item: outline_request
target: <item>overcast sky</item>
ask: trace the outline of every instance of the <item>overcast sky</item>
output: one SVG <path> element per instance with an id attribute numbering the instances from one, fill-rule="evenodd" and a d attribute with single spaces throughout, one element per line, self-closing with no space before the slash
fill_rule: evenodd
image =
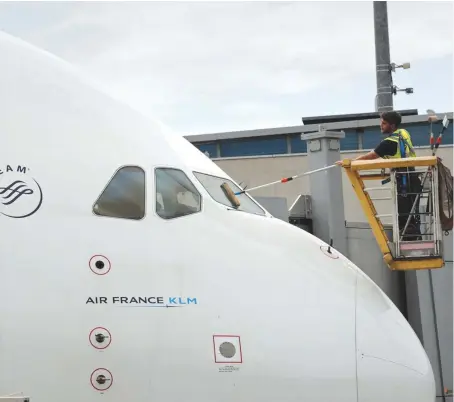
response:
<path id="1" fill-rule="evenodd" d="M 144 113 L 157 118 L 182 135 L 295 125 L 301 124 L 302 116 L 373 112 L 376 89 L 373 13 L 372 2 L 124 2 L 0 2 L 0 29 L 22 38 L 51 52 L 76 65 L 97 80 L 115 96 L 124 100 Z M 453 111 L 453 2 L 388 2 L 388 10 L 392 62 L 411 62 L 411 70 L 398 70 L 393 82 L 399 87 L 414 86 L 414 95 L 398 94 L 394 99 L 395 109 L 417 108 L 422 115 L 428 107 L 440 112 Z"/>

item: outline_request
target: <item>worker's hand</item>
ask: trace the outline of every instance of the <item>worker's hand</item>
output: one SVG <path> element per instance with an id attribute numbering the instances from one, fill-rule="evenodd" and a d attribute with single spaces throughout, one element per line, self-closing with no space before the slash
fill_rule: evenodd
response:
<path id="1" fill-rule="evenodd" d="M 335 165 L 342 166 L 343 161 L 341 160 L 334 163 L 337 164 Z"/>

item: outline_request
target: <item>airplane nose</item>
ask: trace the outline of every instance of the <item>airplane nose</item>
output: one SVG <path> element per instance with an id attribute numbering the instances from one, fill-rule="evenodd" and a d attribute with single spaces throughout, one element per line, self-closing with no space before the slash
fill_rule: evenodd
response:
<path id="1" fill-rule="evenodd" d="M 406 319 L 378 286 L 361 272 L 358 272 L 356 307 L 357 380 L 358 394 L 358 402 L 396 402 L 400 401 L 423 402 L 434 402 L 436 396 L 434 376 L 430 362 L 419 340 Z"/>

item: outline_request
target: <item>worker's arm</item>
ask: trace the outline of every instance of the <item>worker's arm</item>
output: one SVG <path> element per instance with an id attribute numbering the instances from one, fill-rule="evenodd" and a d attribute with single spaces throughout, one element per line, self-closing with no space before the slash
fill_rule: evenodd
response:
<path id="1" fill-rule="evenodd" d="M 371 160 L 376 159 L 381 157 L 373 150 L 365 154 L 360 156 L 354 159 L 355 160 Z"/>
<path id="2" fill-rule="evenodd" d="M 371 151 L 366 154 L 360 156 L 352 160 L 371 160 L 376 159 L 381 157 L 373 150 L 374 151 Z M 342 165 L 342 160 L 334 163 L 340 166 Z"/>
<path id="3" fill-rule="evenodd" d="M 397 149 L 397 143 L 384 140 L 373 150 L 352 160 L 372 160 L 385 157 L 386 156 L 395 154 Z M 342 161 L 337 161 L 336 164 L 340 166 L 342 165 Z"/>
<path id="4" fill-rule="evenodd" d="M 384 140 L 373 150 L 369 152 L 354 159 L 355 160 L 372 160 L 385 157 L 386 156 L 391 156 L 395 154 L 397 149 L 397 143 Z"/>

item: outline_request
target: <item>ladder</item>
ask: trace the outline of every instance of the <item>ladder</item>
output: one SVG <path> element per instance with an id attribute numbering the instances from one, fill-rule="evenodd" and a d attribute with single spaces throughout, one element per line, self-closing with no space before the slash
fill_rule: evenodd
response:
<path id="1" fill-rule="evenodd" d="M 444 267 L 442 244 L 442 234 L 439 213 L 437 156 L 394 159 L 358 160 L 352 161 L 348 159 L 342 161 L 342 165 L 349 179 L 358 198 L 382 253 L 385 262 L 391 270 L 403 270 L 434 269 Z M 413 193 L 400 185 L 403 173 L 408 178 L 412 175 L 422 175 L 422 190 Z M 373 201 L 389 200 L 391 204 L 391 213 L 383 214 L 378 214 Z M 390 218 L 392 222 L 393 233 L 392 238 L 388 238 L 383 222 L 383 218 Z M 387 197 L 372 198 L 370 193 L 374 191 L 389 192 Z M 364 181 L 381 181 L 381 187 L 366 187 Z M 405 202 L 410 203 L 410 213 L 402 213 L 399 207 Z M 371 174 L 361 174 L 362 172 L 380 170 Z M 414 168 L 409 173 L 407 168 Z M 414 230 L 418 225 L 420 230 Z M 387 183 L 391 184 L 385 187 Z"/>

